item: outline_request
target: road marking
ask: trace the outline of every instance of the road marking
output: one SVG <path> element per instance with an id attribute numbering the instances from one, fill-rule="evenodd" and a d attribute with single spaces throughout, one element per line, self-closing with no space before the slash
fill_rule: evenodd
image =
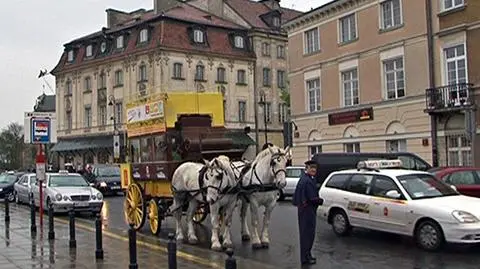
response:
<path id="1" fill-rule="evenodd" d="M 191 254 L 181 251 L 177 251 L 177 256 L 188 261 L 213 268 L 223 269 L 225 267 L 218 264 L 207 259 L 201 258 Z M 153 244 L 137 239 L 137 245 L 145 246 L 153 250 L 158 250 L 168 254 L 167 248 Z M 109 237 L 128 242 L 128 237 L 115 234 L 108 231 L 103 230 L 102 233 Z M 75 226 L 91 232 L 95 232 L 94 228 L 81 224 L 77 222 Z M 55 220 L 64 224 L 69 224 L 69 221 L 64 220 L 59 218 L 55 218 Z"/>

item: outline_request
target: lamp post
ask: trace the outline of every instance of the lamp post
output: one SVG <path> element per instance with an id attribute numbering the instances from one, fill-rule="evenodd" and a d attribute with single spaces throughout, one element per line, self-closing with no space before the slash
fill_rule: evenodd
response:
<path id="1" fill-rule="evenodd" d="M 264 121 L 264 125 L 265 131 L 264 129 L 265 140 L 265 144 L 268 143 L 268 138 L 267 131 L 268 133 L 267 122 L 267 106 L 266 97 L 264 92 L 263 91 L 260 95 L 260 100 L 258 104 L 261 106 L 263 106 L 263 113 Z"/>
<path id="2" fill-rule="evenodd" d="M 109 101 L 108 106 L 114 107 L 113 108 L 113 116 L 109 119 L 113 120 L 114 135 L 113 136 L 113 147 L 114 163 L 118 163 L 118 160 L 120 156 L 120 148 L 119 133 L 117 128 L 116 119 L 116 104 L 114 95 L 110 95 L 109 97 Z"/>

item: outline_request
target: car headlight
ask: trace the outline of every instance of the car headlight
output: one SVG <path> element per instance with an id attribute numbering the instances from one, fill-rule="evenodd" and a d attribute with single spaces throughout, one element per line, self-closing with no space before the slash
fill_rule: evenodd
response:
<path id="1" fill-rule="evenodd" d="M 0 188 L 0 192 L 4 191 L 3 190 L 3 188 Z"/>
<path id="2" fill-rule="evenodd" d="M 63 195 L 63 200 L 66 201 L 70 200 L 70 196 L 69 198 L 66 194 L 64 197 Z"/>
<path id="3" fill-rule="evenodd" d="M 107 187 L 107 186 L 106 182 L 101 182 L 100 185 L 102 187 Z"/>
<path id="4" fill-rule="evenodd" d="M 58 192 L 55 196 L 55 198 L 57 201 L 61 201 L 62 199 L 62 195 L 59 193 Z"/>
<path id="5" fill-rule="evenodd" d="M 98 199 L 97 198 L 96 195 L 91 195 L 91 199 L 94 200 Z"/>
<path id="6" fill-rule="evenodd" d="M 96 195 L 97 199 L 100 200 L 104 197 L 103 196 L 99 191 Z"/>
<path id="7" fill-rule="evenodd" d="M 479 219 L 472 214 L 468 212 L 459 210 L 455 210 L 457 211 L 453 211 L 452 214 L 455 219 L 461 223 L 475 223 L 480 221 Z"/>

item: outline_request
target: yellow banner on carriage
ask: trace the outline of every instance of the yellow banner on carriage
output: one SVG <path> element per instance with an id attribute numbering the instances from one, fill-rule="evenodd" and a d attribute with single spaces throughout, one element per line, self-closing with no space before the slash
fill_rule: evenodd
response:
<path id="1" fill-rule="evenodd" d="M 128 137 L 133 137 L 160 132 L 166 132 L 164 101 L 165 95 L 161 94 L 147 97 L 127 104 L 126 106 L 127 124 L 127 133 Z"/>

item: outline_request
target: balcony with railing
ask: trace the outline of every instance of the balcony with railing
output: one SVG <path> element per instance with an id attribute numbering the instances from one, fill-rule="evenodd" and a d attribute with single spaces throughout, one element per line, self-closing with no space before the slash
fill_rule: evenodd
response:
<path id="1" fill-rule="evenodd" d="M 444 113 L 464 110 L 469 108 L 475 105 L 475 99 L 472 84 L 464 83 L 454 84 L 435 88 L 431 88 L 426 90 L 426 107 L 425 112 L 430 113 Z"/>

